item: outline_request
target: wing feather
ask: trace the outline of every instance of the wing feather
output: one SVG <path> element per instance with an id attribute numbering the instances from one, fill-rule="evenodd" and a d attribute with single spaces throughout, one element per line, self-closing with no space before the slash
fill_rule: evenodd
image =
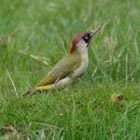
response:
<path id="1" fill-rule="evenodd" d="M 60 60 L 54 67 L 51 72 L 47 75 L 46 76 L 46 77 L 41 80 L 37 86 L 40 86 L 49 85 L 53 83 L 58 80 L 62 79 L 69 75 L 72 75 L 70 74 L 74 72 L 73 71 L 77 69 L 80 65 L 80 56 L 73 54 L 69 54 L 67 55 Z M 65 62 L 67 61 L 68 63 Z"/>

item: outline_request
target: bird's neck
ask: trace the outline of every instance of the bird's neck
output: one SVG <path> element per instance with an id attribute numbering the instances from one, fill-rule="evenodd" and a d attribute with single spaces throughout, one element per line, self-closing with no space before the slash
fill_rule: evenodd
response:
<path id="1" fill-rule="evenodd" d="M 87 50 L 82 51 L 84 50 L 80 51 L 77 52 L 76 50 L 72 55 L 76 55 L 80 57 L 81 61 L 82 64 L 82 62 L 86 64 L 87 62 L 88 64 L 88 50 L 86 49 Z"/>
<path id="2" fill-rule="evenodd" d="M 86 68 L 88 65 L 88 51 L 83 51 L 85 52 L 81 52 L 80 55 L 81 60 L 81 64 L 85 65 Z"/>
<path id="3" fill-rule="evenodd" d="M 84 52 L 82 52 L 75 55 L 79 55 L 80 56 L 80 60 L 81 60 L 80 65 L 77 69 L 77 71 L 76 69 L 72 75 L 73 78 L 81 76 L 87 68 L 88 66 L 88 61 L 89 63 L 88 58 L 88 52 L 86 51 Z"/>

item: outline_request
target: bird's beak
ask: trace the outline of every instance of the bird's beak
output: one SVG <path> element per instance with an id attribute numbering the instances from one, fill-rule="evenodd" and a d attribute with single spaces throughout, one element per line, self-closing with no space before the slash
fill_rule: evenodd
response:
<path id="1" fill-rule="evenodd" d="M 100 31 L 101 27 L 100 25 L 99 27 L 95 29 L 90 32 L 90 37 L 92 38 L 96 33 Z"/>

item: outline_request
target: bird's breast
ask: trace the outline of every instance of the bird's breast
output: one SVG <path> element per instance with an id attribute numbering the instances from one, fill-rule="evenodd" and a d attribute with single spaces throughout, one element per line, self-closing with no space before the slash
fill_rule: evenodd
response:
<path id="1" fill-rule="evenodd" d="M 81 63 L 79 67 L 73 72 L 72 77 L 75 78 L 80 76 L 84 73 L 88 66 L 89 59 L 88 58 L 88 54 L 87 53 L 83 53 L 82 55 L 81 53 Z"/>

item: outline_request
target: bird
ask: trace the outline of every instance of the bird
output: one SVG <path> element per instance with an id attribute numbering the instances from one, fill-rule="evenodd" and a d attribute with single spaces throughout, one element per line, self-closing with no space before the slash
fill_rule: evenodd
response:
<path id="1" fill-rule="evenodd" d="M 89 32 L 83 32 L 76 35 L 73 40 L 71 45 L 70 52 L 61 59 L 56 64 L 48 74 L 35 86 L 27 91 L 23 96 L 27 96 L 32 95 L 40 91 L 48 91 L 54 89 L 62 89 L 67 87 L 76 81 L 76 79 L 77 79 L 82 76 L 87 69 L 89 61 L 88 52 L 88 47 L 92 38 L 101 28 L 101 26 Z"/>

